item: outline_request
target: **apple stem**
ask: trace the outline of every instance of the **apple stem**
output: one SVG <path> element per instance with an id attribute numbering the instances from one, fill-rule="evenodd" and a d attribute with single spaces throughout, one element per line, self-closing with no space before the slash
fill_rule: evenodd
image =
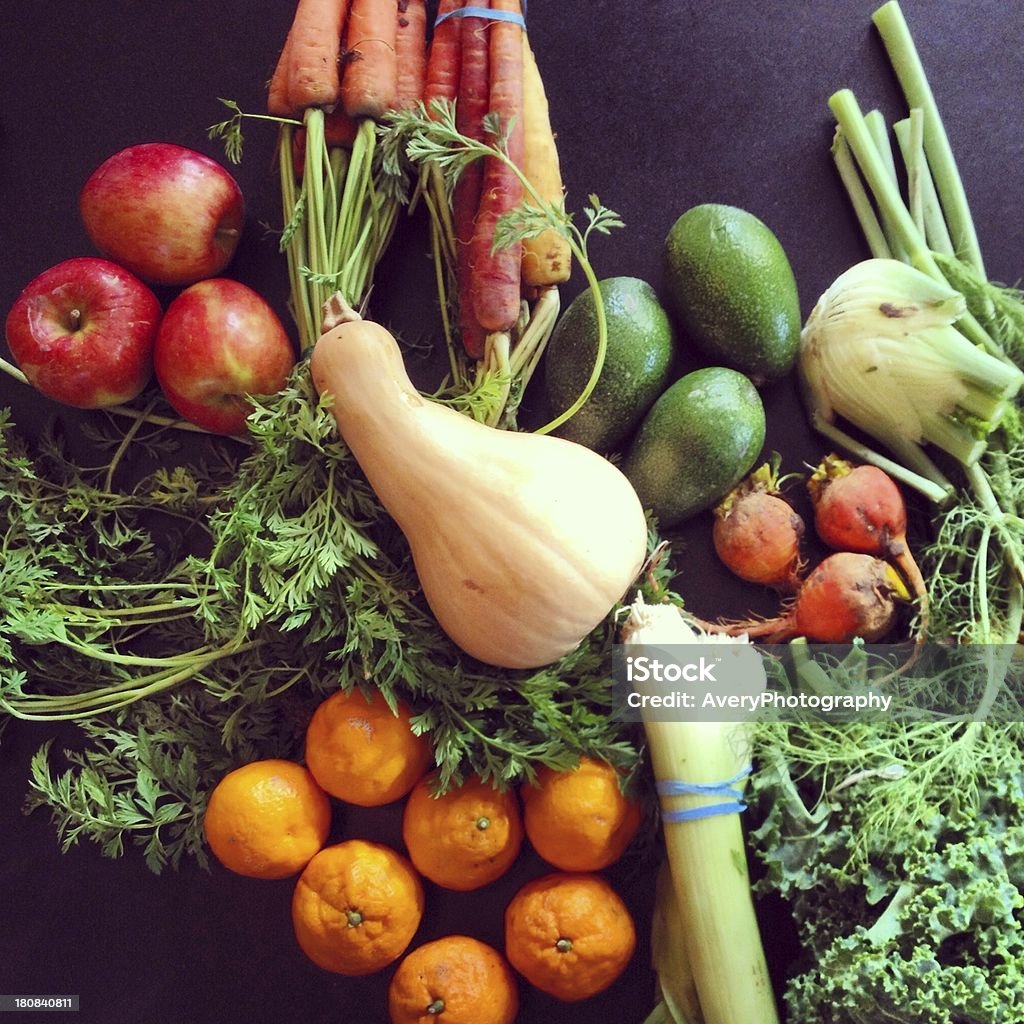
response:
<path id="1" fill-rule="evenodd" d="M 68 317 L 68 326 L 71 331 L 78 331 L 81 326 L 82 320 L 82 313 L 80 309 L 76 308 L 72 308 L 69 312 Z"/>

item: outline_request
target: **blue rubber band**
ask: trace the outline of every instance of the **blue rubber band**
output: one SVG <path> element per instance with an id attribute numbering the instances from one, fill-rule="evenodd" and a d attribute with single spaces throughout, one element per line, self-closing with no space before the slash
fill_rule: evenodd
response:
<path id="1" fill-rule="evenodd" d="M 731 779 L 717 783 L 689 783 L 677 780 L 663 780 L 656 783 L 656 790 L 662 796 L 681 796 L 685 795 L 708 796 L 718 796 L 732 798 L 720 803 L 696 806 L 689 808 L 663 811 L 662 817 L 664 822 L 671 823 L 695 820 L 732 813 L 740 813 L 746 809 L 742 791 L 733 786 L 751 774 L 753 766 L 749 766 Z"/>
<path id="2" fill-rule="evenodd" d="M 438 16 L 433 24 L 435 28 L 445 20 L 452 17 L 478 17 L 494 21 L 504 21 L 514 23 L 525 29 L 526 25 L 524 16 L 518 13 L 473 6 L 457 8 Z"/>
<path id="3" fill-rule="evenodd" d="M 734 813 L 742 813 L 746 808 L 746 804 L 741 802 L 726 802 L 718 804 L 698 806 L 692 808 L 669 811 L 663 811 L 662 820 L 666 823 L 674 823 L 691 821 Z"/>

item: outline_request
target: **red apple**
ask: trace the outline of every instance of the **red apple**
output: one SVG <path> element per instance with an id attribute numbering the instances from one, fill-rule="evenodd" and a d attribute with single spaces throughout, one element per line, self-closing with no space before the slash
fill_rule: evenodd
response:
<path id="1" fill-rule="evenodd" d="M 221 434 L 245 434 L 247 417 L 252 410 L 246 396 L 274 394 L 284 386 L 295 361 L 294 350 L 283 325 L 269 304 L 251 288 L 228 278 L 210 278 L 186 288 L 167 307 L 155 342 L 154 361 L 156 376 L 168 401 L 182 417 L 209 431 Z"/>
<path id="2" fill-rule="evenodd" d="M 244 222 L 244 196 L 233 176 L 217 161 L 192 149 L 169 143 L 145 143 L 125 148 L 108 158 L 89 177 L 79 195 L 79 208 L 87 234 L 100 251 L 152 284 L 181 286 L 221 273 L 236 252 Z"/>
<path id="3" fill-rule="evenodd" d="M 133 274 L 112 262 L 96 257 L 78 257 L 59 263 L 33 279 L 18 296 L 6 317 L 6 337 L 12 356 L 33 386 L 58 402 L 84 409 L 107 407 L 132 400 L 142 391 L 152 376 L 154 343 L 161 315 L 161 305 L 151 290 Z"/>

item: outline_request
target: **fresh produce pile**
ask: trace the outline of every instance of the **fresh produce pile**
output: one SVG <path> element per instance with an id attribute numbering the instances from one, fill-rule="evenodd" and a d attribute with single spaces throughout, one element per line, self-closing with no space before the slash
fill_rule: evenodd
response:
<path id="1" fill-rule="evenodd" d="M 114 857 L 137 845 L 155 873 L 186 861 L 290 885 L 295 952 L 333 975 L 386 977 L 391 1022 L 444 1018 L 512 1024 L 525 986 L 569 1004 L 609 989 L 637 957 L 639 926 L 606 872 L 630 855 L 656 878 L 651 987 L 636 1000 L 651 1024 L 898 1021 L 1008 1024 L 1019 1016 L 1024 908 L 1024 719 L 1018 694 L 1024 595 L 1021 399 L 1024 303 L 1018 291 L 989 282 L 939 112 L 897 3 L 874 14 L 909 107 L 893 130 L 843 89 L 829 101 L 837 122 L 832 155 L 872 256 L 839 275 L 802 324 L 796 275 L 769 222 L 711 197 L 681 212 L 663 243 L 664 288 L 628 275 L 601 277 L 590 243 L 628 227 L 594 195 L 575 217 L 568 208 L 547 98 L 519 0 L 478 4 L 299 0 L 259 111 L 226 100 L 228 117 L 208 130 L 237 165 L 254 133 L 273 133 L 281 203 L 277 233 L 290 322 L 231 271 L 246 213 L 241 187 L 222 162 L 168 142 L 137 143 L 112 154 L 85 179 L 78 210 L 97 255 L 70 257 L 29 281 L 7 314 L 5 373 L 47 399 L 82 412 L 88 456 L 55 425 L 28 441 L 7 409 L 1 412 L 0 710 L 7 718 L 77 729 L 77 743 L 59 757 L 47 732 L 31 762 L 28 807 L 50 812 L 64 850 L 86 838 Z M 739 656 L 764 643 L 789 650 L 793 693 L 850 693 L 869 685 L 907 693 L 937 713 L 867 720 L 623 721 L 613 712 L 613 656 L 636 645 L 704 645 Z M 401 224 L 420 229 L 437 289 L 433 379 L 413 364 L 421 345 L 376 319 L 378 271 Z M 527 843 L 546 866 L 506 902 L 500 948 L 469 933 L 417 939 L 432 901 L 506 880 Z M 776 601 L 774 614 L 715 619 L 687 578 L 682 531 L 695 529 L 755 601 Z M 766 449 L 773 386 L 797 379 L 822 450 L 816 467 Z M 338 826 L 339 810 L 401 808 L 401 844 Z M 800 943 L 794 959 L 775 963 L 760 900 L 769 895 Z M 929 658 L 931 650 L 979 649 L 969 670 Z M 559 293 L 576 273 L 584 287 L 563 311 Z M 848 649 L 821 669 L 814 643 Z M 899 663 L 872 661 L 874 643 L 891 644 Z"/>

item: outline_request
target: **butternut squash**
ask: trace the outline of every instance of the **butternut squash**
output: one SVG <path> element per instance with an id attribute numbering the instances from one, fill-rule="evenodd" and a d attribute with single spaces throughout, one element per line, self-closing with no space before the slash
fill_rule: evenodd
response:
<path id="1" fill-rule="evenodd" d="M 407 538 L 423 593 L 442 630 L 468 655 L 493 666 L 522 670 L 549 664 L 569 652 L 605 618 L 640 571 L 646 554 L 646 522 L 638 497 L 624 475 L 602 456 L 562 438 L 490 428 L 421 395 L 410 381 L 396 340 L 381 325 L 358 319 L 331 327 L 318 339 L 311 357 L 312 381 L 319 392 L 333 397 L 332 411 L 342 435 L 378 497 Z"/>

